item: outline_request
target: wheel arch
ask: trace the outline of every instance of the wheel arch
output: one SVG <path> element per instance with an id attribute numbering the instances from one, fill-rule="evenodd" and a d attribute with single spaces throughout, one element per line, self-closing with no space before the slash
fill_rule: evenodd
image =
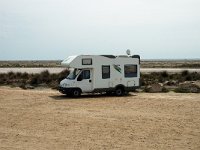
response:
<path id="1" fill-rule="evenodd" d="M 125 90 L 125 86 L 123 84 L 119 84 L 115 86 L 115 90 L 119 88 L 123 89 L 124 90 Z"/>

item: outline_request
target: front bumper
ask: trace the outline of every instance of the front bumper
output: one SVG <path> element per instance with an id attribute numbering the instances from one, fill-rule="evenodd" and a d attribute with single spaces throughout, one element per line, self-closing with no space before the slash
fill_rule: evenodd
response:
<path id="1" fill-rule="evenodd" d="M 72 92 L 70 89 L 71 88 L 66 88 L 59 86 L 58 89 L 60 93 L 64 94 L 68 94 Z"/>
<path id="2" fill-rule="evenodd" d="M 65 94 L 69 94 L 69 95 L 74 92 L 72 91 L 75 89 L 78 89 L 74 87 L 74 88 L 69 87 L 71 88 L 67 88 L 59 86 L 58 89 L 60 93 Z"/>

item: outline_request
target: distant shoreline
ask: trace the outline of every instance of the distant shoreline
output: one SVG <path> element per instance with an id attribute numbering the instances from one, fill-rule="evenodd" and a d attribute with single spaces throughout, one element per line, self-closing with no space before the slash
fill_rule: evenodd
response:
<path id="1" fill-rule="evenodd" d="M 171 59 L 173 58 L 165 59 L 156 59 L 158 58 L 154 59 L 142 59 L 141 57 L 141 61 L 200 61 L 200 58 L 185 58 Z M 35 59 L 31 60 L 25 60 L 27 59 L 21 60 L 16 60 L 12 59 L 14 60 L 0 60 L 0 62 L 35 62 L 33 61 L 40 62 L 50 62 L 48 61 L 52 62 L 50 61 L 58 62 L 58 61 L 60 62 L 63 61 L 58 59 L 52 60 L 51 59 L 47 60 L 49 59 L 45 60 L 47 59 L 41 60 L 43 59 L 39 60 L 33 60 Z"/>

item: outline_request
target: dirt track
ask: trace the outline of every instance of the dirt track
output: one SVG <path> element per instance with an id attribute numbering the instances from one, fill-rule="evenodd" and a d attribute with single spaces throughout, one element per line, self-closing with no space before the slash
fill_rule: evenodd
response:
<path id="1" fill-rule="evenodd" d="M 50 90 L 23 90 L 14 88 L 0 87 L 0 149 L 38 149 L 96 149 L 159 149 L 157 150 L 170 149 L 200 149 L 200 94 L 188 94 L 166 93 L 161 94 L 133 93 L 129 96 L 123 97 L 85 96 L 78 99 L 67 98 L 56 91 Z"/>

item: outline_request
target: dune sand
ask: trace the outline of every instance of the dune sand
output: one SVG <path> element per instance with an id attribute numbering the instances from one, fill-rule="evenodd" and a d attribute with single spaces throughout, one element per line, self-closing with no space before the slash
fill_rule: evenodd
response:
<path id="1" fill-rule="evenodd" d="M 189 149 L 200 149 L 200 94 L 160 93 L 151 94 L 145 93 L 131 93 L 131 95 L 123 97 L 115 97 L 83 95 L 81 98 L 76 99 L 63 96 L 57 91 L 47 89 L 43 90 L 23 90 L 16 88 L 0 87 L 0 149 L 31 149 L 35 150 L 46 149 L 96 149 L 153 149 L 163 150 L 176 149 L 184 150 Z"/>

